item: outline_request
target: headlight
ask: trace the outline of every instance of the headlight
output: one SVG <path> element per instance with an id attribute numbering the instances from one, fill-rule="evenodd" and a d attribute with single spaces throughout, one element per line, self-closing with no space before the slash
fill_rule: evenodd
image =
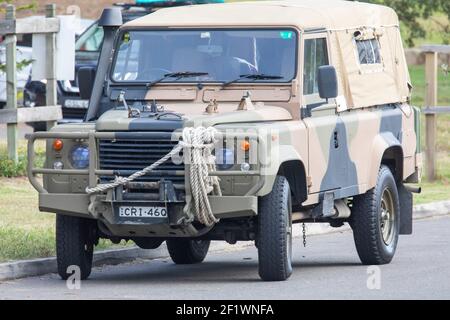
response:
<path id="1" fill-rule="evenodd" d="M 84 169 L 88 167 L 89 165 L 89 150 L 87 146 L 84 146 L 81 145 L 74 147 L 71 152 L 70 158 L 72 166 L 77 169 Z"/>
<path id="2" fill-rule="evenodd" d="M 218 169 L 221 170 L 227 170 L 233 167 L 234 163 L 234 151 L 230 149 L 218 149 L 216 152 L 216 164 Z"/>

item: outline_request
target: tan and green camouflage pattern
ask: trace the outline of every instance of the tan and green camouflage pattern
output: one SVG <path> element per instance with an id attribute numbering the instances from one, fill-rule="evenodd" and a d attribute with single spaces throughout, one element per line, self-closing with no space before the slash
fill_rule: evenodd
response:
<path id="1" fill-rule="evenodd" d="M 255 138 L 250 140 L 256 162 L 252 167 L 252 174 L 240 171 L 238 164 L 229 171 L 218 172 L 223 193 L 223 197 L 211 196 L 210 200 L 215 215 L 219 218 L 243 217 L 256 215 L 258 211 L 258 198 L 270 192 L 277 174 L 287 174 L 297 204 L 306 207 L 318 204 L 326 192 L 332 192 L 335 199 L 343 199 L 364 193 L 375 186 L 380 164 L 385 163 L 391 167 L 398 182 L 419 182 L 421 167 L 421 157 L 417 144 L 417 112 L 408 104 L 409 88 L 406 97 L 400 97 L 408 86 L 409 76 L 405 67 L 403 49 L 395 54 L 403 57 L 390 72 L 396 72 L 393 77 L 403 83 L 397 87 L 396 82 L 383 83 L 380 74 L 374 73 L 372 81 L 376 82 L 372 89 L 364 85 L 355 90 L 351 74 L 345 74 L 345 59 L 337 61 L 335 57 L 342 53 L 342 48 L 352 45 L 350 40 L 343 37 L 333 38 L 333 32 L 326 32 L 332 65 L 336 62 L 339 79 L 339 95 L 348 105 L 342 109 L 334 99 L 311 112 L 311 116 L 301 118 L 301 111 L 306 104 L 306 98 L 302 94 L 303 63 L 298 63 L 297 78 L 290 84 L 267 84 L 255 85 L 235 84 L 223 89 L 218 84 L 205 84 L 202 89 L 193 84 L 159 84 L 147 92 L 146 98 L 150 101 L 154 99 L 168 111 L 183 114 L 183 127 L 194 126 L 215 127 L 227 137 L 239 135 L 238 141 L 247 135 Z M 89 217 L 101 220 L 114 235 L 125 236 L 132 234 L 136 236 L 159 236 L 163 237 L 199 235 L 197 230 L 188 227 L 175 230 L 168 225 L 115 225 L 112 211 L 105 200 L 111 200 L 111 194 L 88 196 L 84 189 L 97 183 L 93 167 L 80 174 L 44 174 L 43 187 L 39 187 L 35 172 L 30 165 L 28 174 L 34 186 L 40 191 L 39 204 L 41 210 L 63 214 Z M 94 154 L 92 159 L 96 160 L 95 134 L 106 133 L 113 137 L 117 133 L 141 128 L 145 132 L 145 122 L 137 118 L 128 118 L 127 110 L 109 110 L 94 123 L 60 125 L 52 129 L 50 134 L 33 137 L 48 138 L 46 168 L 51 168 L 55 160 L 62 160 L 66 169 L 72 168 L 67 155 L 73 145 L 82 143 L 90 146 Z M 159 21 L 172 22 L 171 11 L 176 18 L 179 9 L 170 9 L 152 17 L 143 18 L 123 26 L 127 28 L 153 26 Z M 83 138 L 63 138 L 64 148 L 61 153 L 55 153 L 51 147 L 53 139 L 67 132 L 84 133 Z M 193 7 L 180 8 L 181 12 L 188 10 L 192 16 L 182 22 L 192 27 L 202 27 L 210 23 L 196 23 L 195 11 L 210 10 L 210 5 L 198 9 Z M 323 36 L 319 33 L 309 33 L 297 26 L 300 36 L 298 61 L 303 61 L 302 39 Z M 237 27 L 253 25 L 248 20 L 234 16 L 231 20 Z M 238 109 L 242 99 L 248 92 L 250 96 L 243 111 Z M 271 19 L 267 20 L 265 26 L 280 25 L 281 18 L 278 14 L 271 25 Z M 208 105 L 215 100 L 217 104 L 217 112 L 206 112 Z M 267 10 L 267 16 L 272 16 L 269 11 L 271 6 L 256 5 L 258 12 Z M 188 173 L 186 175 L 186 202 L 190 201 Z M 328 21 L 318 19 L 316 27 L 327 27 Z M 288 6 L 278 10 L 286 13 L 292 21 L 290 10 Z M 369 101 L 370 105 L 357 105 L 357 101 Z M 386 95 L 375 88 L 379 88 L 390 93 Z M 362 90 L 372 90 L 367 93 L 357 94 Z M 311 1 L 306 1 L 309 7 L 314 7 Z M 392 43 L 397 46 L 399 42 L 395 38 Z M 251 8 L 252 4 L 246 4 L 244 8 Z M 91 139 L 85 137 L 89 132 Z"/>

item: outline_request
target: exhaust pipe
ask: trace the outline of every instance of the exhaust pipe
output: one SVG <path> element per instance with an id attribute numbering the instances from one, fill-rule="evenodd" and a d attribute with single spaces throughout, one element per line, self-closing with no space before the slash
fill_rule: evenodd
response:
<path id="1" fill-rule="evenodd" d="M 404 185 L 405 189 L 412 193 L 420 194 L 421 192 L 422 191 L 420 186 L 414 186 Z"/>

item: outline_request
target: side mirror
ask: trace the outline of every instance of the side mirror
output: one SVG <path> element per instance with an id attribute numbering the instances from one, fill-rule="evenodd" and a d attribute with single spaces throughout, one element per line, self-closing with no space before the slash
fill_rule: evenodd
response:
<path id="1" fill-rule="evenodd" d="M 320 98 L 325 99 L 336 98 L 338 94 L 338 88 L 337 73 L 335 67 L 330 65 L 326 65 L 318 68 L 318 85 Z"/>
<path id="2" fill-rule="evenodd" d="M 78 85 L 81 99 L 85 100 L 89 100 L 91 96 L 92 93 L 95 80 L 96 70 L 94 67 L 81 67 L 78 71 Z"/>

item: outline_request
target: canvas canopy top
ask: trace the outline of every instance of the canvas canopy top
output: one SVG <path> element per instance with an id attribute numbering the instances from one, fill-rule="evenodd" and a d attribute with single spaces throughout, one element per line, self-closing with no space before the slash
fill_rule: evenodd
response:
<path id="1" fill-rule="evenodd" d="M 361 26 L 370 26 L 393 25 L 398 26 L 398 19 L 396 13 L 390 8 L 383 6 L 350 1 L 330 0 L 287 0 L 285 1 L 262 1 L 186 6 L 175 8 L 168 8 L 129 22 L 126 26 L 188 26 L 193 25 L 226 26 L 246 25 L 259 26 L 273 25 L 294 26 L 302 30 L 314 28 L 338 29 Z"/>
<path id="2" fill-rule="evenodd" d="M 287 0 L 283 1 L 262 1 L 199 5 L 162 9 L 154 13 L 129 22 L 123 28 L 162 27 L 246 27 L 287 26 L 294 27 L 305 33 L 311 30 L 323 29 L 328 38 L 331 63 L 336 67 L 339 77 L 339 94 L 345 97 L 348 108 L 354 108 L 408 101 L 410 97 L 410 81 L 400 34 L 398 15 L 389 7 L 353 1 L 333 0 Z M 369 40 L 378 39 L 382 62 L 375 64 L 361 65 L 355 40 Z"/>

